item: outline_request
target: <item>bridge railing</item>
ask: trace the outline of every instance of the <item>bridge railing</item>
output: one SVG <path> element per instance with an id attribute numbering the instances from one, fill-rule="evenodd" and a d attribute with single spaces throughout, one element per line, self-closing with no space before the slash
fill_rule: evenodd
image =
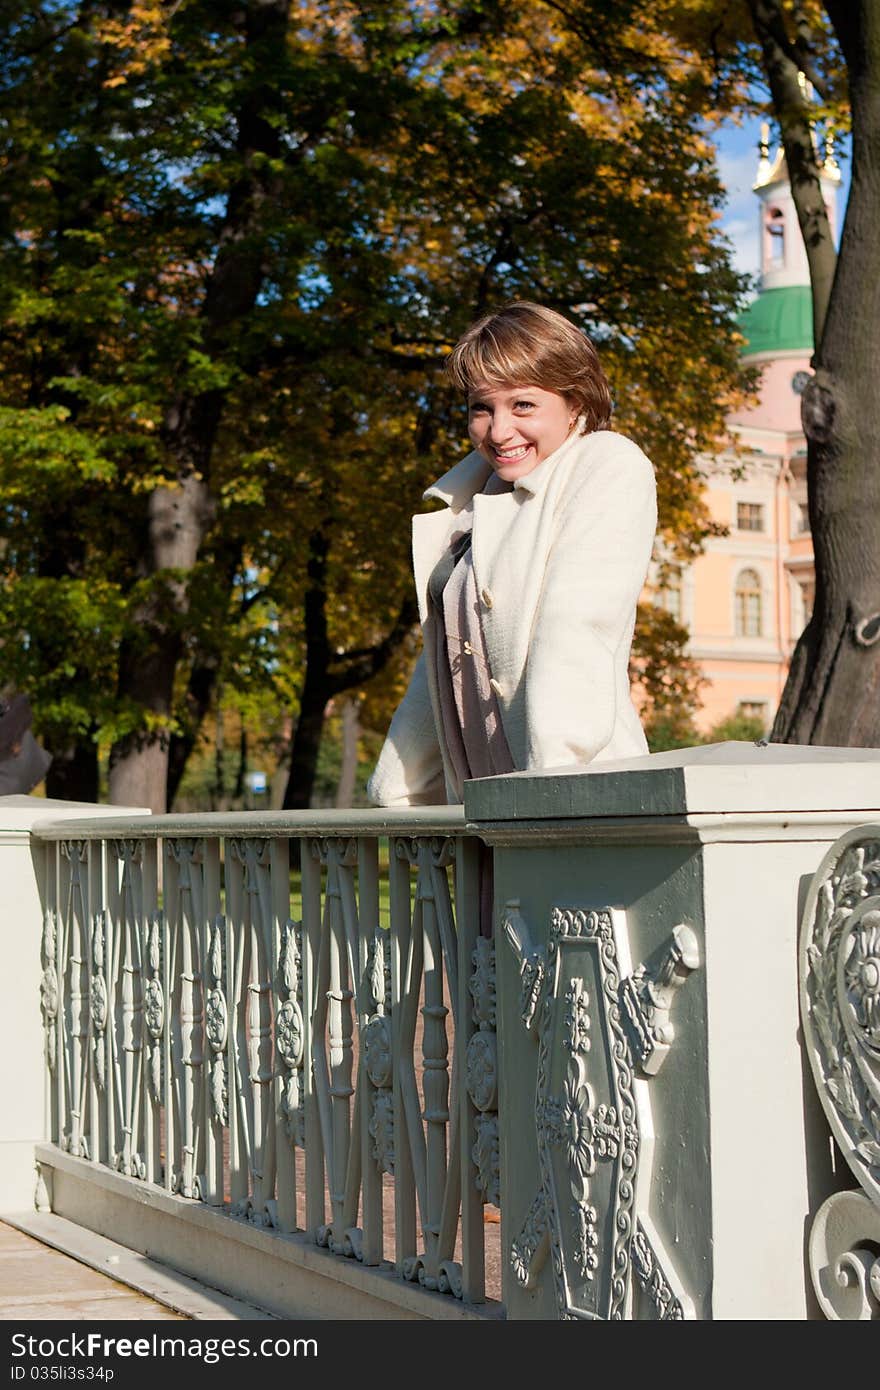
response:
<path id="1" fill-rule="evenodd" d="M 333 1254 L 475 1305 L 486 1299 L 485 1243 L 498 1229 L 484 1221 L 484 1203 L 499 1204 L 493 942 L 480 934 L 481 850 L 457 808 L 426 811 L 117 817 L 43 824 L 33 831 L 43 913 L 41 997 L 49 1078 L 50 1138 L 56 1149 L 141 1184 L 145 1200 L 157 1191 L 214 1209 L 269 1233 L 300 1234 Z"/>
<path id="2" fill-rule="evenodd" d="M 469 782 L 464 809 L 153 817 L 59 806 L 38 821 L 34 798 L 7 798 L 0 808 L 0 873 L 10 912 L 4 943 L 0 1049 L 14 1064 L 0 1072 L 0 1188 L 24 1206 L 36 1154 L 42 1207 L 281 1316 L 552 1319 L 863 1318 L 877 1313 L 880 1002 L 880 751 L 725 744 L 610 764 Z M 47 1082 L 46 1124 L 31 1102 Z"/>

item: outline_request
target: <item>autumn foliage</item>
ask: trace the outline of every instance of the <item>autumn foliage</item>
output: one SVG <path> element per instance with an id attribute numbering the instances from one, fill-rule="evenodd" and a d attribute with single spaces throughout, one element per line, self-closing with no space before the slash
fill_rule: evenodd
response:
<path id="1" fill-rule="evenodd" d="M 5 562 L 0 591 L 4 679 L 29 691 L 54 762 L 53 794 L 95 797 L 99 749 L 109 750 L 111 799 L 163 808 L 220 697 L 257 724 L 294 714 L 287 805 L 308 805 L 327 701 L 352 690 L 367 696 L 366 715 L 381 723 L 413 655 L 408 521 L 426 485 L 465 448 L 464 418 L 443 377 L 442 360 L 459 333 L 483 308 L 524 296 L 562 310 L 594 336 L 615 389 L 616 427 L 634 436 L 656 463 L 666 553 L 687 558 L 706 534 L 698 458 L 714 449 L 743 386 L 734 318 L 742 289 L 717 226 L 721 195 L 701 104 L 702 58 L 625 4 L 614 23 L 599 24 L 590 7 L 502 3 L 178 0 L 178 4 L 10 0 L 2 12 L 0 279 L 4 332 L 0 346 L 0 534 Z M 643 629 L 636 660 L 654 672 L 652 624 Z"/>

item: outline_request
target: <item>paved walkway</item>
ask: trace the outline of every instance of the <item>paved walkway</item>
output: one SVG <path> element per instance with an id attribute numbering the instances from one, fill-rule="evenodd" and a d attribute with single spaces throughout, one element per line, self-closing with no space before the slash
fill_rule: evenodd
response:
<path id="1" fill-rule="evenodd" d="M 51 1212 L 31 1212 L 0 1217 L 0 1320 L 27 1322 L 31 1320 L 99 1321 L 120 1320 L 276 1320 L 273 1314 L 203 1284 Z M 500 1230 L 495 1209 L 486 1208 L 486 1290 L 491 1299 L 500 1297 Z M 385 1206 L 389 1222 L 393 1213 Z"/>
<path id="2" fill-rule="evenodd" d="M 0 1218 L 0 1320 L 195 1320 L 228 1321 L 275 1320 L 269 1312 L 210 1288 L 185 1275 L 53 1213 L 33 1211 Z"/>
<path id="3" fill-rule="evenodd" d="M 51 1319 L 85 1321 L 128 1320 L 187 1320 L 185 1316 L 68 1256 L 0 1221 L 0 1320 L 30 1321 Z"/>

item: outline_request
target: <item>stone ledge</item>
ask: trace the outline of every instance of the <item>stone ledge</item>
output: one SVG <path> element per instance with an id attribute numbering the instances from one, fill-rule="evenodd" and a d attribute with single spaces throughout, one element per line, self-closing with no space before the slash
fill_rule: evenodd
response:
<path id="1" fill-rule="evenodd" d="M 451 1296 L 430 1292 L 401 1280 L 390 1267 L 368 1268 L 315 1246 L 305 1234 L 270 1233 L 207 1206 L 175 1195 L 63 1152 L 53 1144 L 38 1144 L 34 1154 L 47 1179 L 54 1213 L 103 1236 L 112 1233 L 125 1247 L 198 1282 L 284 1319 L 416 1319 L 460 1321 L 497 1321 L 505 1316 L 500 1304 L 466 1305 Z"/>

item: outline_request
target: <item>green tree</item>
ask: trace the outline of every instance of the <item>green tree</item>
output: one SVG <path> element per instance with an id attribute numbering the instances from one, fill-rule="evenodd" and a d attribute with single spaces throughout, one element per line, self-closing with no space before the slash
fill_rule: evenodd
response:
<path id="1" fill-rule="evenodd" d="M 178 783 L 218 686 L 297 709 L 287 805 L 308 804 L 326 700 L 375 679 L 404 650 L 412 620 L 407 521 L 426 483 L 463 448 L 463 420 L 442 379 L 442 358 L 464 325 L 485 306 L 525 295 L 560 308 L 596 336 L 615 385 L 619 421 L 656 459 L 664 533 L 677 554 L 691 554 L 709 525 L 699 499 L 698 453 L 713 446 L 741 382 L 731 321 L 740 288 L 715 227 L 721 191 L 684 71 L 669 47 L 633 55 L 592 34 L 573 34 L 554 5 L 183 0 L 10 2 L 2 16 L 0 295 L 6 332 L 0 347 L 0 528 L 7 568 L 0 589 L 0 634 L 9 678 L 33 693 L 41 731 L 55 754 L 54 793 L 94 796 L 99 738 L 110 744 L 110 799 L 162 807 Z"/>

